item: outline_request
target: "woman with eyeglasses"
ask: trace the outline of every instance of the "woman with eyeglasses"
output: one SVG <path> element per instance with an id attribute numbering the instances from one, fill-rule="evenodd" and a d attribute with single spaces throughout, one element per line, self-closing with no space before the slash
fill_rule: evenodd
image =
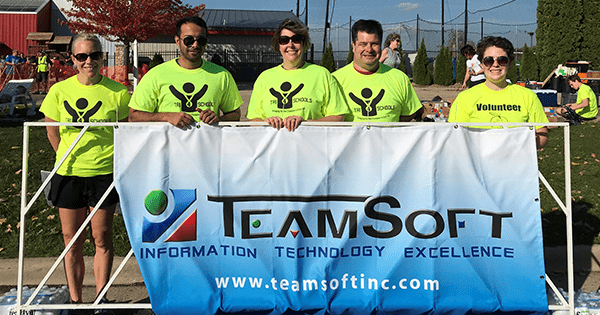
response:
<path id="1" fill-rule="evenodd" d="M 294 131 L 302 121 L 308 120 L 319 121 L 342 121 L 345 114 L 350 113 L 338 83 L 326 68 L 305 62 L 302 57 L 310 45 L 309 31 L 300 23 L 290 19 L 285 19 L 280 25 L 276 33 L 273 37 L 271 47 L 277 52 L 281 53 L 283 60 L 282 64 L 261 73 L 255 82 L 248 108 L 247 118 L 253 121 L 264 121 L 278 130 L 284 127 L 290 131 Z"/>
<path id="2" fill-rule="evenodd" d="M 386 38 L 384 43 L 385 49 L 382 51 L 381 56 L 379 61 L 384 64 L 394 68 L 399 69 L 402 63 L 402 56 L 400 56 L 398 49 L 400 42 L 400 35 L 396 33 L 390 33 Z"/>
<path id="3" fill-rule="evenodd" d="M 490 36 L 482 39 L 477 46 L 477 52 L 485 74 L 486 80 L 484 84 L 477 85 L 460 93 L 452 104 L 448 120 L 450 122 L 470 122 L 493 123 L 514 122 L 547 123 L 548 121 L 541 103 L 536 94 L 527 88 L 514 84 L 508 83 L 506 79 L 507 73 L 514 56 L 514 49 L 512 43 L 507 38 Z M 538 149 L 543 147 L 547 141 L 548 131 L 547 127 L 536 126 L 536 141 Z"/>
<path id="4" fill-rule="evenodd" d="M 78 34 L 72 41 L 72 61 L 77 66 L 78 74 L 52 85 L 39 110 L 45 114 L 45 122 L 85 123 L 126 121 L 128 114 L 128 104 L 130 97 L 126 87 L 99 74 L 103 61 L 102 45 L 96 36 L 89 34 Z M 113 182 L 113 127 L 89 127 L 60 166 L 51 181 L 50 199 L 55 207 L 58 207 L 65 247 L 73 239 L 76 232 Z M 108 282 L 111 271 L 113 258 L 112 228 L 114 211 L 119 198 L 113 187 L 90 223 L 91 236 L 95 249 L 94 264 L 93 266 L 97 295 Z M 83 247 L 86 237 L 85 231 L 78 237 L 64 259 L 65 271 L 72 303 L 81 303 L 84 272 Z M 77 137 L 82 126 L 47 126 L 47 136 L 56 154 L 57 164 Z"/>

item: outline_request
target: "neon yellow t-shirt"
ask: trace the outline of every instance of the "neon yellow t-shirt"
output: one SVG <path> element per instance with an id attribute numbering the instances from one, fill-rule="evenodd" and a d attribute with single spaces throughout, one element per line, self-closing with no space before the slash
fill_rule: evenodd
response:
<path id="1" fill-rule="evenodd" d="M 193 116 L 196 121 L 200 120 L 196 107 L 202 110 L 210 109 L 218 115 L 236 110 L 243 102 L 233 77 L 227 70 L 213 63 L 204 60 L 200 68 L 190 70 L 177 65 L 178 58 L 162 64 L 154 68 L 145 75 L 135 90 L 129 105 L 132 109 L 153 113 L 164 112 L 185 112 Z"/>
<path id="2" fill-rule="evenodd" d="M 583 117 L 588 119 L 595 118 L 598 114 L 597 98 L 595 94 L 591 88 L 587 84 L 582 84 L 578 90 L 576 103 L 579 104 L 583 102 L 583 100 L 588 99 L 588 106 L 583 108 L 577 109 L 576 113 Z"/>
<path id="3" fill-rule="evenodd" d="M 51 87 L 40 108 L 46 117 L 58 122 L 113 122 L 125 119 L 128 115 L 128 105 L 130 96 L 125 86 L 103 76 L 99 83 L 91 86 L 87 86 L 80 83 L 75 75 L 63 81 L 58 82 Z M 69 176 L 89 177 L 113 173 L 113 152 L 114 144 L 112 127 L 90 127 L 58 170 L 58 175 Z M 56 163 L 60 160 L 68 148 L 81 131 L 81 127 L 61 126 L 59 130 L 61 139 L 56 154 Z"/>
<path id="4" fill-rule="evenodd" d="M 542 123 L 548 122 L 548 118 L 545 114 L 543 107 L 539 99 L 535 93 L 528 89 L 514 84 L 510 84 L 501 91 L 495 91 L 490 89 L 484 84 L 480 84 L 460 93 L 452 104 L 447 122 L 473 122 L 488 123 L 519 122 Z M 543 128 L 540 126 L 535 129 Z"/>
<path id="5" fill-rule="evenodd" d="M 286 70 L 279 66 L 268 69 L 261 73 L 255 82 L 246 117 L 250 119 L 264 119 L 268 117 L 277 117 L 284 118 L 294 115 L 300 116 L 306 120 L 312 120 L 334 115 L 348 115 L 349 110 L 338 83 L 326 68 L 312 64 L 306 63 L 300 69 L 292 70 Z"/>
<path id="6" fill-rule="evenodd" d="M 333 73 L 341 85 L 344 95 L 350 108 L 350 114 L 345 116 L 344 121 L 398 122 L 401 116 L 407 116 L 413 114 L 422 107 L 415 91 L 405 73 L 397 69 L 381 64 L 376 72 L 368 75 L 362 74 L 355 70 L 352 63 L 351 63 Z"/>

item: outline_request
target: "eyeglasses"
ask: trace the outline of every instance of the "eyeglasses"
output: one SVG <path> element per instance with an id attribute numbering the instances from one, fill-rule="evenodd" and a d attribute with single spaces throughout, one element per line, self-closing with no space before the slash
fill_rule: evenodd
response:
<path id="1" fill-rule="evenodd" d="M 286 36 L 281 36 L 279 39 L 279 44 L 281 45 L 285 45 L 289 43 L 291 39 L 291 41 L 296 44 L 299 44 L 303 42 L 304 38 L 302 35 L 293 35 L 292 37 Z"/>
<path id="2" fill-rule="evenodd" d="M 183 38 L 183 44 L 188 47 L 192 46 L 195 43 L 193 42 L 198 42 L 198 45 L 201 46 L 205 46 L 207 43 L 207 38 L 204 36 L 200 36 L 196 38 L 195 38 L 191 36 L 187 36 Z"/>
<path id="3" fill-rule="evenodd" d="M 509 61 L 509 58 L 505 56 L 501 56 L 495 59 L 493 57 L 489 56 L 483 58 L 483 63 L 486 67 L 490 67 L 495 63 L 493 62 L 497 61 L 499 66 L 503 67 L 508 65 Z"/>
<path id="4" fill-rule="evenodd" d="M 90 53 L 92 54 L 81 53 L 74 55 L 77 61 L 81 62 L 85 62 L 88 58 L 88 57 L 92 59 L 93 60 L 99 60 L 102 56 L 103 53 L 101 51 L 98 51 L 94 52 Z"/>

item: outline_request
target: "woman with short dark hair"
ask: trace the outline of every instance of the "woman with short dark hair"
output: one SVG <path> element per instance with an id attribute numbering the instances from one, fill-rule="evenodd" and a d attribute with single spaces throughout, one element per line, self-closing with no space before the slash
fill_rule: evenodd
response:
<path id="1" fill-rule="evenodd" d="M 248 108 L 247 118 L 253 121 L 264 121 L 277 129 L 284 127 L 290 131 L 294 131 L 302 121 L 308 120 L 321 121 L 342 121 L 345 114 L 350 113 L 339 84 L 326 68 L 306 62 L 301 58 L 310 45 L 308 30 L 299 22 L 287 18 L 280 25 L 272 40 L 272 47 L 275 52 L 279 52 L 283 58 L 282 64 L 262 72 L 255 82 Z"/>
<path id="2" fill-rule="evenodd" d="M 509 68 L 514 57 L 514 48 L 510 41 L 502 37 L 485 37 L 477 45 L 478 57 L 486 77 L 484 84 L 480 84 L 460 93 L 452 104 L 448 120 L 450 122 L 469 122 L 492 123 L 514 122 L 547 123 L 548 119 L 540 101 L 536 94 L 530 90 L 515 84 L 508 83 L 506 79 Z M 542 148 L 547 143 L 548 131 L 547 127 L 536 126 L 536 143 L 538 148 Z"/>

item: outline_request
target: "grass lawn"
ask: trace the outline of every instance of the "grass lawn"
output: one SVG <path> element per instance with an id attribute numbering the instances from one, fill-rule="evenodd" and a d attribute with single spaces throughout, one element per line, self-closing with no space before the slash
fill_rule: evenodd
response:
<path id="1" fill-rule="evenodd" d="M 594 123 L 589 123 L 571 127 L 572 188 L 574 216 L 574 232 L 576 244 L 600 244 L 600 167 L 600 127 Z M 0 258 L 14 258 L 18 256 L 19 220 L 22 163 L 23 127 L 0 127 Z M 57 209 L 48 207 L 43 196 L 34 205 L 26 216 L 26 239 L 25 256 L 32 257 L 58 256 L 63 248 L 60 222 Z M 564 163 L 563 128 L 551 129 L 547 146 L 538 152 L 539 168 L 560 197 L 564 198 Z M 41 127 L 30 127 L 30 135 L 28 185 L 28 200 L 35 193 L 35 189 L 41 185 L 40 170 L 51 170 L 54 162 L 54 153 L 47 139 L 45 129 Z M 545 187 L 540 185 L 544 243 L 549 246 L 566 244 L 565 233 L 565 217 Z M 122 217 L 115 214 L 114 231 L 115 255 L 124 256 L 129 251 L 130 247 Z M 85 255 L 93 255 L 93 246 L 87 241 L 84 251 Z"/>

